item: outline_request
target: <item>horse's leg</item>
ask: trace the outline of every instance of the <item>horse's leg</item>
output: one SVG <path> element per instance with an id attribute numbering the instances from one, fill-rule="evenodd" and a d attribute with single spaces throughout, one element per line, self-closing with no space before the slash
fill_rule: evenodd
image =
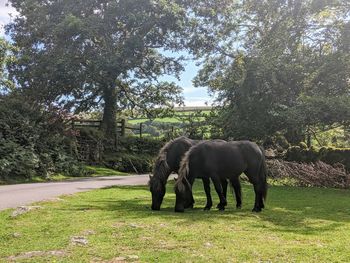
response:
<path id="1" fill-rule="evenodd" d="M 239 178 L 239 176 L 233 176 L 230 180 L 232 186 L 234 190 L 236 199 L 236 208 L 239 209 L 241 208 L 242 204 L 242 199 L 241 186 Z"/>
<path id="2" fill-rule="evenodd" d="M 255 202 L 254 206 L 252 210 L 254 212 L 261 212 L 264 207 L 263 200 L 263 194 L 261 188 L 259 184 L 255 183 L 254 185 L 255 197 Z"/>
<path id="3" fill-rule="evenodd" d="M 255 193 L 255 202 L 252 212 L 261 212 L 262 208 L 264 208 L 263 200 L 264 190 L 264 186 L 262 181 L 258 179 L 260 178 L 258 177 L 259 173 L 259 170 L 257 169 L 255 170 L 247 170 L 245 173 L 247 176 L 250 182 L 253 184 Z"/>
<path id="4" fill-rule="evenodd" d="M 206 178 L 202 178 L 204 189 L 206 194 L 207 200 L 206 207 L 205 205 L 204 210 L 210 210 L 212 206 L 212 200 L 210 186 L 210 180 L 207 176 Z"/>
<path id="5" fill-rule="evenodd" d="M 228 183 L 226 178 L 220 180 L 223 191 L 223 194 L 226 201 L 227 199 L 227 187 Z M 220 204 L 220 202 L 217 206 L 218 209 Z"/>
<path id="6" fill-rule="evenodd" d="M 224 196 L 222 186 L 219 178 L 215 176 L 211 177 L 217 193 L 219 197 L 220 201 L 219 205 L 218 206 L 219 210 L 225 210 L 225 207 L 227 204 L 226 198 Z"/>

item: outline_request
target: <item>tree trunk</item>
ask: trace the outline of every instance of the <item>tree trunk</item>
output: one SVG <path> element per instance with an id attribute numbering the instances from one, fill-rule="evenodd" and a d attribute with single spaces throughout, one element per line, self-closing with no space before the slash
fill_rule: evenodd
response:
<path id="1" fill-rule="evenodd" d="M 117 99 L 116 88 L 114 87 L 110 88 L 105 89 L 103 94 L 104 102 L 105 102 L 103 114 L 102 125 L 101 127 L 105 135 L 105 138 L 109 141 L 115 141 L 117 133 L 117 123 L 116 116 L 117 108 L 116 101 Z"/>

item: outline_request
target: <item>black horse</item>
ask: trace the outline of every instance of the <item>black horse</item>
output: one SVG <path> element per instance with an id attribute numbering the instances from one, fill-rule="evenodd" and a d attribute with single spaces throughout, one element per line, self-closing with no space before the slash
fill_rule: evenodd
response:
<path id="1" fill-rule="evenodd" d="M 179 137 L 167 143 L 160 151 L 155 163 L 153 171 L 153 176 L 150 176 L 149 184 L 150 190 L 152 194 L 152 210 L 159 210 L 166 192 L 166 184 L 169 177 L 172 172 L 178 173 L 181 161 L 187 151 L 193 146 L 197 144 L 202 141 L 193 140 L 186 137 Z M 210 192 L 210 179 L 207 177 L 202 178 L 205 191 L 207 195 L 207 203 L 204 209 L 209 210 L 212 206 L 212 200 Z M 220 182 L 222 187 L 224 196 L 226 197 L 227 187 L 227 180 L 225 179 Z M 192 194 L 186 202 L 185 207 L 188 208 L 193 206 L 194 202 Z M 236 188 L 240 188 L 237 185 Z"/>
<path id="2" fill-rule="evenodd" d="M 183 212 L 186 207 L 188 202 L 192 197 L 192 186 L 195 178 L 211 178 L 214 184 L 216 191 L 220 198 L 219 209 L 224 210 L 226 203 L 226 199 L 220 182 L 224 179 L 230 179 L 231 182 L 238 182 L 240 174 L 244 172 L 254 186 L 255 194 L 255 204 L 253 210 L 255 212 L 260 212 L 264 207 L 264 202 L 267 192 L 267 186 L 266 177 L 267 173 L 264 152 L 255 143 L 247 141 L 234 141 L 230 142 L 220 141 L 206 141 L 193 146 L 186 154 L 182 161 L 179 171 L 179 177 L 175 185 L 176 200 L 175 209 L 176 212 Z"/>

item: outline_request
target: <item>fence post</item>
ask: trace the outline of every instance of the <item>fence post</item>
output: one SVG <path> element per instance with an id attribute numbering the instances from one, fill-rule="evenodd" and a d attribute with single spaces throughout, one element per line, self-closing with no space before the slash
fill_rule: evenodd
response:
<path id="1" fill-rule="evenodd" d="M 142 135 L 143 123 L 140 123 L 140 138 L 142 138 Z"/>
<path id="2" fill-rule="evenodd" d="M 124 137 L 125 135 L 125 126 L 126 122 L 125 119 L 122 119 L 121 122 L 121 137 Z"/>

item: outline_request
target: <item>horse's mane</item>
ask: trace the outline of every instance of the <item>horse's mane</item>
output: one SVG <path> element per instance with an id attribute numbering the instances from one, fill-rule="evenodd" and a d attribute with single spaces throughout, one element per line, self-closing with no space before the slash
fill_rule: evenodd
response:
<path id="1" fill-rule="evenodd" d="M 165 184 L 168 178 L 170 168 L 167 162 L 167 152 L 172 143 L 173 144 L 175 140 L 171 140 L 162 147 L 159 151 L 159 153 L 154 165 L 153 174 L 154 176 L 150 179 L 149 184 L 150 187 L 152 185 L 154 189 L 160 190 L 162 184 Z"/>
<path id="2" fill-rule="evenodd" d="M 179 170 L 178 175 L 179 175 L 177 180 L 175 184 L 175 188 L 179 190 L 180 192 L 184 192 L 185 190 L 185 185 L 184 180 L 187 184 L 188 183 L 187 176 L 189 172 L 189 157 L 192 151 L 190 150 L 194 148 L 192 147 L 191 149 L 186 152 L 182 160 L 181 161 Z"/>

